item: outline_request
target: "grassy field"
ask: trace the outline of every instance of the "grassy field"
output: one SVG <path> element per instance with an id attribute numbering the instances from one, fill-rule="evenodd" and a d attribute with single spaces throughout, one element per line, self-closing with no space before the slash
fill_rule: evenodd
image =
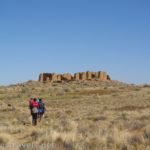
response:
<path id="1" fill-rule="evenodd" d="M 138 86 L 134 85 L 129 85 L 118 82 L 83 81 L 81 82 L 75 81 L 63 83 L 48 83 L 44 84 L 38 82 L 30 81 L 24 84 L 12 85 L 5 87 L 0 87 L 0 150 L 4 149 L 9 150 L 9 149 L 14 150 L 150 150 L 150 87 L 149 85 Z M 30 112 L 28 108 L 28 101 L 30 97 L 40 97 L 44 99 L 46 106 L 46 111 L 45 118 L 35 127 L 31 125 L 31 119 Z"/>

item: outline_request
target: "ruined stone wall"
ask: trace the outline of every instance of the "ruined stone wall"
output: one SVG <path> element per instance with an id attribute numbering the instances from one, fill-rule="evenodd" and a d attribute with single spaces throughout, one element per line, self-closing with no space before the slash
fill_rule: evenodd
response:
<path id="1" fill-rule="evenodd" d="M 47 73 L 43 73 L 39 75 L 39 81 L 42 82 L 50 82 L 65 81 L 80 80 L 94 80 L 94 79 L 103 81 L 107 81 L 111 80 L 110 76 L 106 74 L 108 73 L 100 71 L 98 72 L 92 72 L 86 71 L 88 72 L 82 72 L 76 73 L 72 76 L 71 74 L 67 73 L 63 74 Z"/>
<path id="2" fill-rule="evenodd" d="M 62 79 L 68 81 L 73 80 L 73 76 L 71 74 L 67 73 L 62 75 Z"/>

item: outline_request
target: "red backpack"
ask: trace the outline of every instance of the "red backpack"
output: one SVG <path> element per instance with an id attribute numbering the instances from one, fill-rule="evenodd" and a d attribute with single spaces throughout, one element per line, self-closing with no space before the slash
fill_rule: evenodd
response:
<path id="1" fill-rule="evenodd" d="M 34 107 L 39 107 L 39 106 L 38 102 L 34 101 L 32 101 L 31 106 Z"/>

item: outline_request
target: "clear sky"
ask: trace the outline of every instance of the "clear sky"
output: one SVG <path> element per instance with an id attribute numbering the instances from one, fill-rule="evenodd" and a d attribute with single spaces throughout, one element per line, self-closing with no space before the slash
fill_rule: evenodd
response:
<path id="1" fill-rule="evenodd" d="M 68 72 L 73 73 L 81 71 L 96 71 L 100 70 L 105 71 L 114 79 L 130 83 L 150 83 L 150 4 L 150 0 L 0 0 L 0 85 L 3 85 L 22 82 L 29 80 L 37 80 L 40 72 L 52 72 L 61 73 Z"/>

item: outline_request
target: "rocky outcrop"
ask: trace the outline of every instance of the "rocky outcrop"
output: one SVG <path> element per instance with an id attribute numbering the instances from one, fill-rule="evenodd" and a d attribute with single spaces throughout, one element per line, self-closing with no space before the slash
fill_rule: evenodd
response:
<path id="1" fill-rule="evenodd" d="M 67 73 L 65 74 L 63 74 L 62 77 L 63 80 L 68 81 L 73 80 L 73 76 L 71 74 Z"/>
<path id="2" fill-rule="evenodd" d="M 58 82 L 65 81 L 80 80 L 95 80 L 93 79 L 104 81 L 110 81 L 111 79 L 109 75 L 108 76 L 106 72 L 98 71 L 100 72 L 92 72 L 86 71 L 88 72 L 83 72 L 75 73 L 72 77 L 72 75 L 68 73 L 62 74 L 48 73 L 44 73 L 40 74 L 39 79 L 40 82 Z"/>

